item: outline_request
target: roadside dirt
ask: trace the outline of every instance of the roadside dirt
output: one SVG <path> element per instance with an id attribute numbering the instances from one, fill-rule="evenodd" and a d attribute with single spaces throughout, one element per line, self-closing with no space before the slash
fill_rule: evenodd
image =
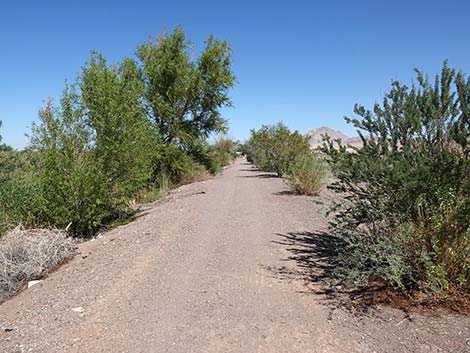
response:
<path id="1" fill-rule="evenodd" d="M 172 192 L 167 199 L 146 210 L 136 221 L 108 232 L 98 239 L 80 245 L 81 254 L 43 281 L 0 306 L 0 352 L 300 352 L 470 352 L 470 318 L 456 314 L 442 313 L 434 315 L 408 314 L 396 309 L 377 307 L 364 312 L 349 310 L 331 296 L 328 279 L 322 277 L 327 266 L 328 247 L 332 246 L 326 230 L 324 214 L 331 196 L 326 192 L 318 198 L 291 195 L 281 180 L 256 170 L 246 162 L 239 161 L 215 179 L 182 187 Z"/>

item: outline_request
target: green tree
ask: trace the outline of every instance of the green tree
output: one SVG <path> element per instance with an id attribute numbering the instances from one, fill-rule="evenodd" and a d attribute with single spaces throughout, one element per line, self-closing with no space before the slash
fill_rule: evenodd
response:
<path id="1" fill-rule="evenodd" d="M 196 61 L 191 59 L 192 54 L 191 43 L 187 40 L 184 31 L 178 27 L 171 33 L 160 36 L 157 42 L 150 40 L 138 47 L 137 54 L 143 65 L 143 74 L 145 85 L 144 95 L 148 106 L 148 112 L 158 132 L 166 143 L 176 142 L 180 143 L 192 138 L 206 138 L 210 133 L 226 131 L 226 121 L 221 117 L 220 108 L 231 105 L 231 101 L 228 95 L 228 91 L 234 84 L 236 79 L 231 69 L 232 55 L 232 50 L 226 41 L 221 41 L 210 36 L 206 42 L 206 46 Z"/>
<path id="2" fill-rule="evenodd" d="M 64 228 L 68 226 L 72 234 L 80 236 L 92 235 L 106 220 L 111 218 L 116 209 L 116 205 L 112 196 L 112 183 L 106 178 L 101 161 L 95 157 L 93 149 L 92 134 L 81 111 L 79 96 L 66 88 L 59 108 L 55 110 L 51 100 L 39 112 L 40 124 L 34 125 L 31 138 L 31 147 L 36 151 L 39 162 L 37 175 L 41 184 L 41 191 L 45 200 L 44 212 L 42 216 L 44 223 Z"/>
<path id="3" fill-rule="evenodd" d="M 102 163 L 103 171 L 107 178 L 113 182 L 113 196 L 127 199 L 131 197 L 147 183 L 151 175 L 151 169 L 152 149 L 156 146 L 155 136 L 151 131 L 151 127 L 146 117 L 142 96 L 144 87 L 140 69 L 132 59 L 125 59 L 120 65 L 108 66 L 102 55 L 93 51 L 90 61 L 84 67 L 78 83 L 80 90 L 80 111 L 88 128 L 92 133 L 93 153 Z"/>

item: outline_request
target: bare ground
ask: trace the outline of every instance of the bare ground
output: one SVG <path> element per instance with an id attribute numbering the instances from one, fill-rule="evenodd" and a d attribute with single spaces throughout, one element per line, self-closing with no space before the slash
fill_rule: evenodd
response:
<path id="1" fill-rule="evenodd" d="M 81 254 L 43 281 L 0 306 L 0 351 L 6 352 L 386 352 L 470 352 L 470 318 L 450 313 L 431 315 L 410 314 L 386 307 L 377 307 L 364 312 L 348 310 L 336 298 L 325 275 L 329 265 L 328 258 L 334 243 L 327 233 L 324 214 L 330 195 L 326 192 L 319 198 L 291 196 L 282 181 L 268 174 L 256 171 L 250 164 L 239 161 L 215 179 L 182 187 L 172 192 L 166 200 L 149 208 L 134 222 L 105 233 L 101 238 L 80 245 Z"/>

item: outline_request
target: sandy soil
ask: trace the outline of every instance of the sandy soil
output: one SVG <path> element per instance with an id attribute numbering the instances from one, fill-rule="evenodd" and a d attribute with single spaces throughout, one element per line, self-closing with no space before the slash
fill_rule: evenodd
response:
<path id="1" fill-rule="evenodd" d="M 81 254 L 46 279 L 0 306 L 0 352 L 305 352 L 470 352 L 470 318 L 455 314 L 426 315 L 408 314 L 395 309 L 380 307 L 364 312 L 350 311 L 339 305 L 327 289 L 329 281 L 321 276 L 327 264 L 329 240 L 323 215 L 330 195 L 326 192 L 319 198 L 290 195 L 282 180 L 258 171 L 242 160 L 213 180 L 185 186 L 173 191 L 167 199 L 147 209 L 136 221 L 108 232 L 96 240 L 84 243 L 80 247 Z"/>

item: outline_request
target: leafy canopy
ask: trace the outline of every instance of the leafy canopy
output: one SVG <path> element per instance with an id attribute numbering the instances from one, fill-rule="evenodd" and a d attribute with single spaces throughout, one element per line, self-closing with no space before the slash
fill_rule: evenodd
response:
<path id="1" fill-rule="evenodd" d="M 211 36 L 207 39 L 205 48 L 196 60 L 192 60 L 193 50 L 182 29 L 178 27 L 171 33 L 162 35 L 157 41 L 150 40 L 138 47 L 137 55 L 143 65 L 144 92 L 148 113 L 163 141 L 170 143 L 177 141 L 182 142 L 192 138 L 206 138 L 210 133 L 226 131 L 226 121 L 221 117 L 220 108 L 232 105 L 231 101 L 228 95 L 228 91 L 234 84 L 236 79 L 231 69 L 232 56 L 232 50 L 226 41 L 220 41 Z"/>
<path id="2" fill-rule="evenodd" d="M 128 58 L 117 64 L 108 64 L 100 53 L 94 51 L 74 83 L 65 87 L 59 106 L 55 107 L 50 100 L 40 112 L 40 123 L 32 128 L 31 148 L 37 158 L 35 184 L 43 202 L 35 216 L 39 223 L 67 227 L 74 235 L 91 235 L 101 226 L 129 213 L 129 205 L 150 190 L 173 183 L 179 183 L 204 174 L 202 163 L 212 170 L 212 160 L 219 157 L 210 155 L 208 149 L 200 148 L 200 161 L 192 146 L 203 145 L 209 134 L 226 130 L 226 121 L 220 116 L 220 108 L 232 105 L 227 93 L 236 81 L 231 68 L 231 49 L 227 42 L 217 40 L 210 36 L 204 49 L 197 60 L 191 60 L 190 46 L 181 27 L 177 28 L 170 34 L 161 36 L 157 42 L 149 41 L 138 47 L 137 56 L 140 61 Z"/>

